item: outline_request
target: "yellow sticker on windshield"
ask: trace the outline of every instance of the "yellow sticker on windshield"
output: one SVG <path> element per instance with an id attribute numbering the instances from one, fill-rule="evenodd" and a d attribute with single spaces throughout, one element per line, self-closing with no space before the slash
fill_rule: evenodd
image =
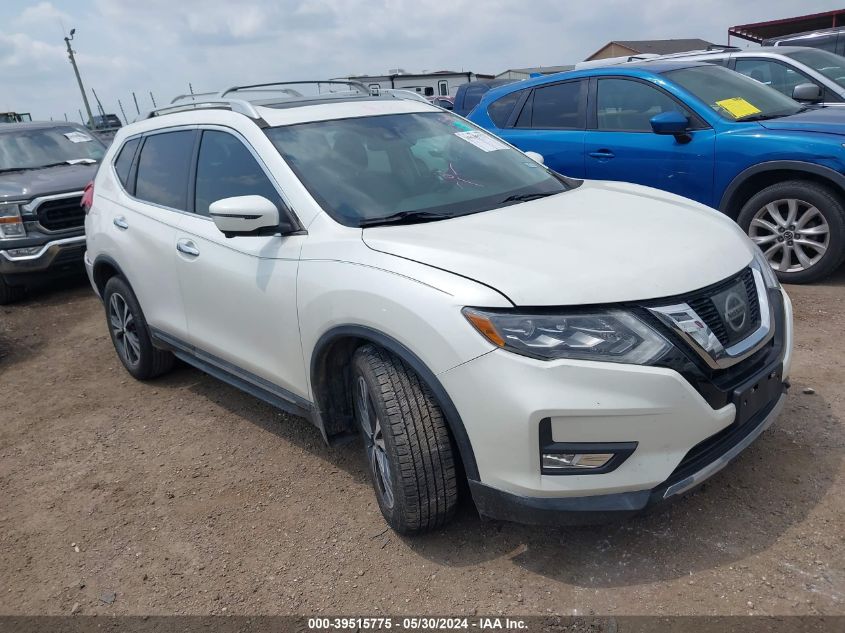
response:
<path id="1" fill-rule="evenodd" d="M 725 110 L 736 119 L 738 119 L 755 114 L 759 113 L 762 111 L 741 97 L 735 97 L 718 101 L 715 104 Z"/>

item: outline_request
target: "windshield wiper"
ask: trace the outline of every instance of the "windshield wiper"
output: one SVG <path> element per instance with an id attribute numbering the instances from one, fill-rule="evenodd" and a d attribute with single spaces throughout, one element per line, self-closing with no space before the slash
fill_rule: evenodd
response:
<path id="1" fill-rule="evenodd" d="M 362 228 L 382 225 L 397 224 L 409 224 L 440 220 L 457 217 L 451 214 L 443 214 L 424 211 L 403 211 L 384 217 L 363 219 L 358 226 Z"/>
<path id="2" fill-rule="evenodd" d="M 524 202 L 555 195 L 562 192 L 534 192 L 536 193 L 516 194 L 509 196 L 501 201 L 502 204 L 513 202 Z"/>

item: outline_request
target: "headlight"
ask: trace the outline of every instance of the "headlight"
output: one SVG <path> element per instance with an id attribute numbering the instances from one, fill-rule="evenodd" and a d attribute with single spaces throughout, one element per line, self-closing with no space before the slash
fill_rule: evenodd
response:
<path id="1" fill-rule="evenodd" d="M 776 273 L 760 248 L 755 243 L 754 248 L 754 258 L 753 262 L 756 268 L 758 269 L 762 276 L 765 284 L 768 289 L 779 289 L 780 285 Z"/>
<path id="2" fill-rule="evenodd" d="M 462 313 L 478 331 L 493 344 L 516 353 L 545 360 L 562 358 L 636 364 L 650 364 L 672 347 L 666 339 L 629 313 L 619 310 L 554 314 L 519 314 L 464 308 Z"/>
<path id="3" fill-rule="evenodd" d="M 20 207 L 18 204 L 4 203 L 0 203 L 0 239 L 7 239 L 25 237 L 26 234 L 20 213 Z"/>

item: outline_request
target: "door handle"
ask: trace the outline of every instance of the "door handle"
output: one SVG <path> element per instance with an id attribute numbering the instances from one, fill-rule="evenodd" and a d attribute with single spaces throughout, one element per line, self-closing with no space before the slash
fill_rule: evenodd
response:
<path id="1" fill-rule="evenodd" d="M 611 150 L 607 149 L 600 149 L 589 153 L 589 156 L 599 159 L 610 159 L 615 157 L 615 154 Z"/>
<path id="2" fill-rule="evenodd" d="M 129 228 L 129 224 L 128 224 L 123 216 L 118 216 L 113 219 L 113 225 L 122 230 L 125 230 Z"/>
<path id="3" fill-rule="evenodd" d="M 184 239 L 179 239 L 177 243 L 176 247 L 179 252 L 189 256 L 196 257 L 200 255 L 200 252 L 192 241 Z"/>

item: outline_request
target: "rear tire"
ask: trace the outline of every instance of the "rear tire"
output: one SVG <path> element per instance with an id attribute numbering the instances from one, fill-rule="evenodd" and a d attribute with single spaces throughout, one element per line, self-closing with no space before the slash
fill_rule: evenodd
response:
<path id="1" fill-rule="evenodd" d="M 793 180 L 771 185 L 750 198 L 742 208 L 736 222 L 760 246 L 775 270 L 780 281 L 789 284 L 800 284 L 818 281 L 835 271 L 845 258 L 845 208 L 841 199 L 829 187 L 810 181 Z"/>
<path id="2" fill-rule="evenodd" d="M 152 343 L 148 326 L 137 299 L 126 280 L 116 275 L 106 283 L 103 295 L 107 323 L 112 341 L 119 358 L 126 369 L 137 380 L 147 380 L 166 373 L 173 367 L 174 357 L 170 352 L 158 349 Z"/>
<path id="3" fill-rule="evenodd" d="M 19 301 L 25 294 L 25 288 L 21 286 L 11 286 L 6 283 L 6 281 L 2 275 L 0 275 L 0 305 L 7 305 Z"/>
<path id="4" fill-rule="evenodd" d="M 387 351 L 372 345 L 365 345 L 357 350 L 352 361 L 352 398 L 356 421 L 364 442 L 368 467 L 381 511 L 389 525 L 401 534 L 418 534 L 439 528 L 453 516 L 458 500 L 458 487 L 453 447 L 446 421 L 430 390 L 407 364 Z"/>

